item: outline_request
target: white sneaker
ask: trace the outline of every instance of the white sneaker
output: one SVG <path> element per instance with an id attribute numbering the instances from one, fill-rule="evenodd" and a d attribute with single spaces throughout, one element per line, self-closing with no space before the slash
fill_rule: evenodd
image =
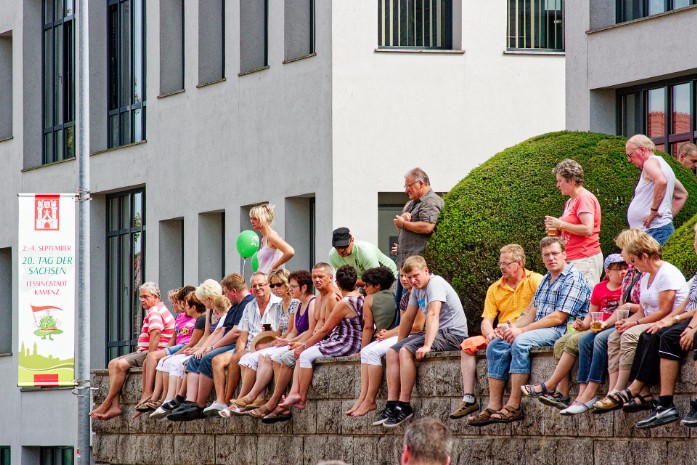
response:
<path id="1" fill-rule="evenodd" d="M 218 416 L 219 412 L 227 407 L 227 405 L 221 403 L 215 402 L 214 403 L 204 409 L 203 412 L 206 416 Z"/>
<path id="2" fill-rule="evenodd" d="M 166 410 L 161 407 L 159 407 L 149 415 L 149 418 L 156 419 L 158 419 L 166 417 L 170 412 L 171 411 Z"/>
<path id="3" fill-rule="evenodd" d="M 594 404 L 599 400 L 595 397 L 589 401 L 585 403 L 581 403 L 577 401 L 574 401 L 571 406 L 567 407 L 567 408 L 560 411 L 560 415 L 574 415 L 584 413 L 590 411 L 594 409 Z"/>

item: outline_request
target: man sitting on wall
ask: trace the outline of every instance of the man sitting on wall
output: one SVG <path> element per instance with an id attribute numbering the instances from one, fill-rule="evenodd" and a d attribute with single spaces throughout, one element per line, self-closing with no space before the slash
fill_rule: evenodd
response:
<path id="1" fill-rule="evenodd" d="M 565 333 L 567 317 L 584 318 L 588 310 L 591 291 L 584 276 L 570 263 L 566 263 L 565 248 L 561 238 L 548 236 L 541 240 L 540 245 L 544 264 L 548 271 L 538 287 L 530 308 L 523 312 L 515 322 L 503 322 L 495 330 L 495 338 L 487 347 L 489 397 L 489 404 L 486 409 L 467 419 L 471 426 L 481 426 L 493 423 L 507 423 L 523 419 L 521 404 L 522 393 L 521 388 L 527 381 L 530 373 L 530 349 L 535 347 L 550 346 Z M 511 394 L 507 403 L 503 406 L 503 395 L 509 373 L 511 378 Z"/>
<path id="2" fill-rule="evenodd" d="M 140 288 L 140 299 L 142 307 L 147 311 L 138 341 L 138 348 L 136 352 L 124 355 L 111 360 L 108 365 L 110 384 L 107 396 L 103 403 L 89 413 L 92 418 L 100 420 L 109 420 L 122 414 L 119 398 L 120 392 L 127 378 L 127 371 L 132 367 L 141 367 L 149 352 L 165 349 L 175 331 L 175 320 L 171 313 L 160 299 L 160 291 L 158 285 L 153 282 L 146 282 Z"/>

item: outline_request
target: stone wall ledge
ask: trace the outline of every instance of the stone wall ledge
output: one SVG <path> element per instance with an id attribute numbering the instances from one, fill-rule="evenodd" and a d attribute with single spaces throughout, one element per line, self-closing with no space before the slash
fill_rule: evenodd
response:
<path id="1" fill-rule="evenodd" d="M 189 422 L 154 421 L 143 415 L 133 421 L 134 407 L 140 396 L 141 369 L 132 369 L 122 397 L 124 415 L 108 422 L 93 421 L 95 463 L 116 465 L 137 464 L 155 465 L 174 464 L 315 464 L 323 458 L 341 459 L 350 464 L 398 464 L 404 426 L 392 429 L 370 426 L 374 413 L 360 419 L 343 416 L 360 391 L 360 357 L 343 357 L 334 359 L 322 359 L 317 362 L 307 406 L 303 411 L 295 410 L 293 420 L 268 426 L 251 417 L 213 418 Z M 524 399 L 525 419 L 521 422 L 476 428 L 468 426 L 465 420 L 449 420 L 448 415 L 460 402 L 461 393 L 460 356 L 458 351 L 427 355 L 426 360 L 417 364 L 417 380 L 412 401 L 416 418 L 424 416 L 437 417 L 449 425 L 455 437 L 453 464 L 490 463 L 543 464 L 693 463 L 697 454 L 697 431 L 682 426 L 679 422 L 650 430 L 638 430 L 633 426 L 646 413 L 628 414 L 617 411 L 602 415 L 587 414 L 568 417 L 559 416 L 558 410 L 545 406 L 533 399 Z M 676 390 L 676 404 L 682 415 L 689 409 L 689 399 L 697 390 L 697 383 L 690 356 L 682 367 Z M 556 365 L 550 348 L 533 350 L 531 382 L 540 382 L 551 374 Z M 478 353 L 476 390 L 483 407 L 488 400 L 485 353 Z M 101 403 L 108 387 L 108 371 L 93 370 L 94 401 Z M 384 404 L 386 387 L 384 382 L 378 397 L 380 409 Z"/>

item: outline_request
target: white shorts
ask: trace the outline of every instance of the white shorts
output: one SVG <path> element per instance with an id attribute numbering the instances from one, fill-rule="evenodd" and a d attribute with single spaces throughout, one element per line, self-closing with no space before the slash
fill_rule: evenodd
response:
<path id="1" fill-rule="evenodd" d="M 363 348 L 360 353 L 362 363 L 370 365 L 382 365 L 382 358 L 386 353 L 389 348 L 397 342 L 398 338 L 399 337 L 395 336 L 381 341 L 374 341 Z"/>
<path id="2" fill-rule="evenodd" d="M 303 351 L 300 355 L 298 361 L 300 368 L 313 368 L 312 363 L 318 358 L 325 357 L 321 352 L 319 348 L 315 345 L 308 348 Z"/>
<path id="3" fill-rule="evenodd" d="M 192 355 L 179 354 L 175 354 L 161 359 L 157 366 L 157 370 L 169 373 L 170 376 L 175 376 L 180 378 L 184 378 L 184 374 L 186 366 L 186 363 L 191 356 Z"/>
<path id="4" fill-rule="evenodd" d="M 283 364 L 290 368 L 294 368 L 296 361 L 293 350 L 286 346 L 276 348 L 270 355 L 272 361 L 279 364 Z"/>
<path id="5" fill-rule="evenodd" d="M 274 347 L 267 347 L 267 348 L 254 352 L 250 352 L 244 355 L 240 358 L 239 365 L 244 366 L 253 370 L 257 372 L 258 366 L 259 357 L 265 355 L 270 355 L 278 348 Z"/>

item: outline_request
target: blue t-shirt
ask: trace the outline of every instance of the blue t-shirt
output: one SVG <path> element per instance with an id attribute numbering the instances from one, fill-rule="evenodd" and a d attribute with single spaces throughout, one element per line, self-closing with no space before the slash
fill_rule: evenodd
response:
<path id="1" fill-rule="evenodd" d="M 228 311 L 225 318 L 223 325 L 224 330 L 224 334 L 227 334 L 234 326 L 238 325 L 242 317 L 245 308 L 248 303 L 255 299 L 254 298 L 253 294 L 249 294 L 238 304 L 232 306 Z"/>

